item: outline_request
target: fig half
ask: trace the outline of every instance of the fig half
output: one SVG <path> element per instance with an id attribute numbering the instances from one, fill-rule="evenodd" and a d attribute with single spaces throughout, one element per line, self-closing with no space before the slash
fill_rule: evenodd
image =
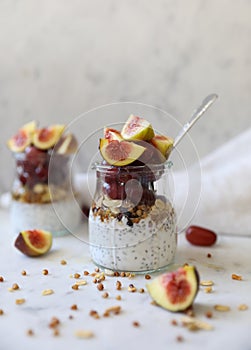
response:
<path id="1" fill-rule="evenodd" d="M 140 140 L 147 141 L 151 140 L 154 136 L 154 131 L 151 124 L 146 120 L 145 119 L 138 116 L 130 115 L 130 116 L 122 129 L 121 134 L 124 140 Z"/>
<path id="2" fill-rule="evenodd" d="M 174 140 L 173 139 L 163 135 L 156 135 L 150 140 L 151 144 L 159 150 L 166 159 L 167 159 L 172 149 Z"/>
<path id="3" fill-rule="evenodd" d="M 139 145 L 144 147 L 145 149 L 144 153 L 140 156 L 138 160 L 144 164 L 160 164 L 165 162 L 166 160 L 166 159 L 158 148 L 157 148 L 152 144 L 150 142 L 142 141 L 135 141 L 135 143 Z"/>
<path id="4" fill-rule="evenodd" d="M 49 127 L 35 130 L 34 134 L 33 135 L 33 143 L 37 148 L 42 150 L 46 150 L 53 147 L 59 140 L 65 128 L 65 125 L 61 125 L 57 124 L 59 125 L 53 125 Z"/>
<path id="5" fill-rule="evenodd" d="M 175 271 L 170 272 L 162 274 L 157 277 L 147 284 L 147 289 L 149 293 L 155 302 L 162 307 L 170 311 L 174 312 L 183 311 L 191 307 L 199 289 L 199 275 L 197 270 L 194 266 L 190 265 L 186 265 L 179 268 Z"/>
<path id="6" fill-rule="evenodd" d="M 121 135 L 120 131 L 116 130 L 117 129 L 105 127 L 104 130 L 104 138 L 109 140 L 110 141 L 115 140 L 122 141 L 123 139 Z"/>
<path id="7" fill-rule="evenodd" d="M 17 237 L 14 244 L 16 248 L 22 252 L 24 254 L 31 257 L 39 256 L 43 255 L 49 251 L 52 245 L 52 235 L 49 231 L 41 230 L 28 230 L 26 231 L 21 231 Z"/>
<path id="8" fill-rule="evenodd" d="M 101 155 L 108 164 L 116 166 L 123 166 L 128 165 L 138 159 L 142 155 L 145 150 L 145 148 L 132 142 L 114 140 L 110 141 L 107 139 L 100 139 L 100 143 L 99 147 Z"/>
<path id="9" fill-rule="evenodd" d="M 10 139 L 8 140 L 7 144 L 10 150 L 14 152 L 23 152 L 27 146 L 28 147 L 31 144 L 32 140 L 32 136 L 35 130 L 36 126 L 35 120 L 26 124 L 21 128 L 19 130 L 16 135 L 15 135 Z"/>

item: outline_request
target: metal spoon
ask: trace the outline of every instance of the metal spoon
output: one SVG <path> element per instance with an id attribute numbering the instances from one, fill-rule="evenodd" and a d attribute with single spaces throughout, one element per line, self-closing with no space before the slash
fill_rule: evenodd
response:
<path id="1" fill-rule="evenodd" d="M 213 103 L 218 97 L 218 95 L 213 93 L 213 94 L 208 95 L 202 102 L 200 106 L 196 109 L 192 115 L 191 119 L 186 123 L 178 134 L 175 138 L 173 146 L 173 148 L 177 146 L 178 144 L 190 129 L 196 122 L 204 113 Z"/>

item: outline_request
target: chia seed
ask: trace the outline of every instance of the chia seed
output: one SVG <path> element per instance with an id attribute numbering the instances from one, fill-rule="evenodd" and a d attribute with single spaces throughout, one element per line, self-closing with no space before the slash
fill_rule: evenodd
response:
<path id="1" fill-rule="evenodd" d="M 128 218 L 127 225 L 132 227 L 133 226 L 133 222 L 129 219 Z"/>

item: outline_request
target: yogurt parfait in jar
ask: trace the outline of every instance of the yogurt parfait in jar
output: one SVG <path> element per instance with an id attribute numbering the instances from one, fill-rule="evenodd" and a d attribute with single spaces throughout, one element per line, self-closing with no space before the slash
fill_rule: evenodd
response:
<path id="1" fill-rule="evenodd" d="M 12 152 L 15 160 L 16 172 L 12 188 L 11 220 L 14 233 L 24 230 L 37 228 L 51 231 L 54 236 L 61 235 L 67 233 L 69 228 L 77 227 L 80 219 L 80 214 L 75 204 L 75 194 L 72 194 L 71 179 L 70 162 L 72 155 L 77 151 L 77 141 L 73 134 L 65 134 L 65 125 L 54 125 L 44 128 L 37 128 L 37 124 L 33 121 L 23 126 L 8 142 L 8 147 Z"/>
<path id="2" fill-rule="evenodd" d="M 104 128 L 104 138 L 100 139 L 99 149 L 103 160 L 94 165 L 96 172 L 96 189 L 89 215 L 89 240 L 91 257 L 96 264 L 104 268 L 119 271 L 142 272 L 158 270 L 172 263 L 175 255 L 177 242 L 176 213 L 169 198 L 168 178 L 171 165 L 167 160 L 173 145 L 173 140 L 167 136 L 156 135 L 152 127 L 145 119 L 131 115 L 121 132 L 114 129 Z"/>

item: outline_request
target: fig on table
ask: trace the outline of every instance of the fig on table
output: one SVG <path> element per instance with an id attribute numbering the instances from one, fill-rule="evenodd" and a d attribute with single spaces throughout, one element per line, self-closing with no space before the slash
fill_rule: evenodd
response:
<path id="1" fill-rule="evenodd" d="M 24 254 L 31 257 L 40 256 L 45 254 L 51 249 L 52 243 L 52 236 L 51 232 L 43 230 L 36 229 L 32 230 L 21 231 L 17 237 L 14 244 L 16 248 Z"/>
<path id="2" fill-rule="evenodd" d="M 185 265 L 180 267 L 175 271 L 164 273 L 154 278 L 151 282 L 147 284 L 147 289 L 150 295 L 157 304 L 162 307 L 170 311 L 175 312 L 184 311 L 191 307 L 198 292 L 199 288 L 200 279 L 199 274 L 195 266 L 189 265 Z"/>

